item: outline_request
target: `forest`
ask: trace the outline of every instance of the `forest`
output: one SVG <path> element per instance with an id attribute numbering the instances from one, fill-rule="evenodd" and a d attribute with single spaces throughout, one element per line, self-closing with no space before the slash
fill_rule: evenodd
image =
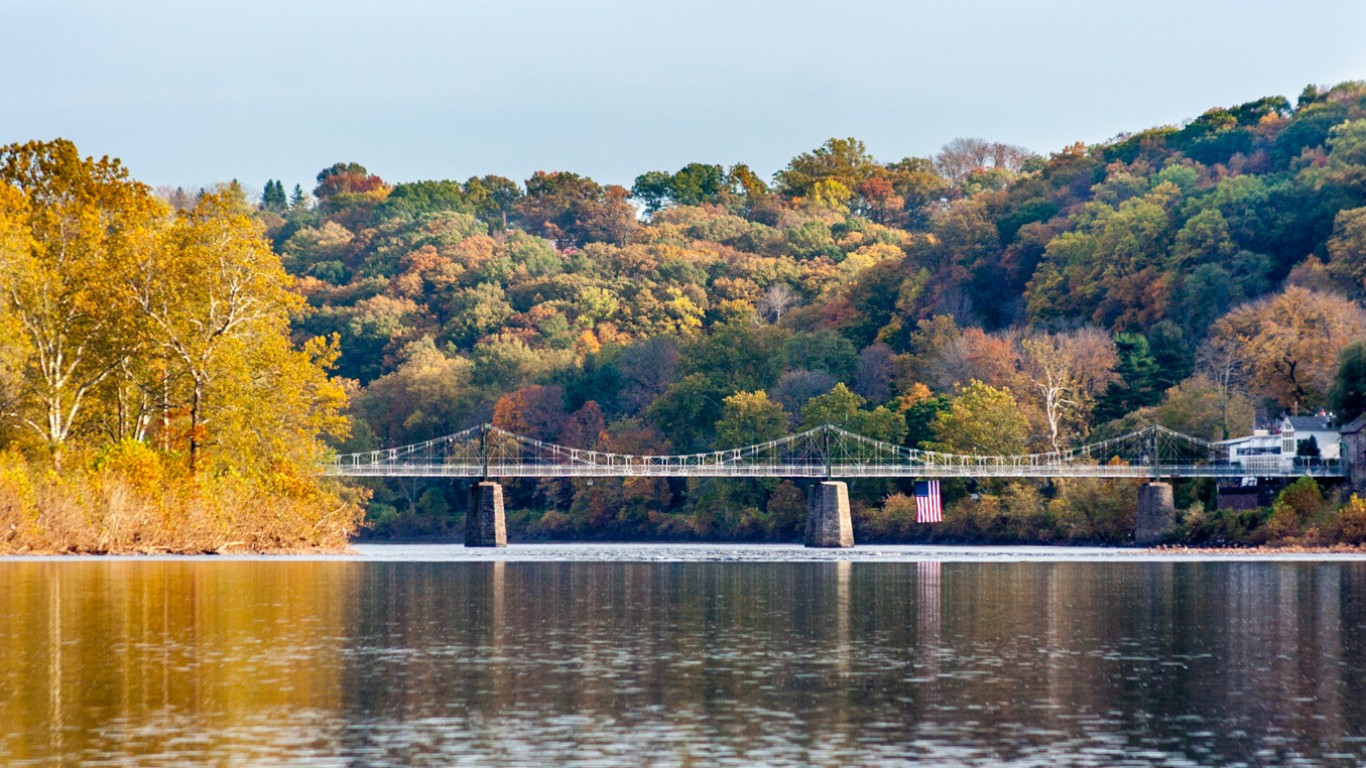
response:
<path id="1" fill-rule="evenodd" d="M 302 470 L 327 451 L 361 451 L 425 440 L 485 421 L 541 440 L 626 453 L 693 452 L 755 443 L 825 422 L 907 446 L 986 455 L 1058 450 L 1153 423 L 1212 440 L 1242 435 L 1284 414 L 1328 413 L 1344 424 L 1366 408 L 1366 83 L 1351 82 L 1209 110 L 1181 125 L 1153 128 L 1043 154 L 985 139 L 953 139 L 934 156 L 876 160 L 857 138 L 832 138 L 765 179 L 741 162 L 642 172 L 629 189 L 569 172 L 540 172 L 521 182 L 497 176 L 391 183 L 354 161 L 323 168 L 312 191 L 271 179 L 250 200 L 236 182 L 210 190 L 145 190 L 114 164 L 86 160 L 80 183 L 136 189 L 134 207 L 168 263 L 149 271 L 149 247 L 116 226 L 117 276 L 82 282 L 79 270 L 107 270 L 99 261 L 55 265 L 61 276 L 11 277 L 42 269 L 60 229 L 44 207 L 70 205 L 64 189 L 41 190 L 23 147 L 2 151 L 0 287 L 6 291 L 0 347 L 0 439 L 11 445 L 1 483 L 53 486 L 35 467 L 60 461 L 65 478 L 78 465 L 93 489 L 102 473 L 135 477 L 141 462 L 195 481 L 290 486 L 311 519 L 334 513 L 339 532 L 398 538 L 455 536 L 462 528 L 463 488 L 429 479 L 331 487 Z M 520 539 L 795 541 L 804 525 L 804 489 L 798 481 L 632 479 L 509 481 L 510 533 Z M 944 524 L 917 526 L 905 483 L 863 479 L 850 484 L 859 541 L 1124 542 L 1133 539 L 1134 485 L 1100 480 L 948 482 Z M 1292 483 L 1264 510 L 1218 510 L 1211 481 L 1179 484 L 1179 542 L 1193 544 L 1366 543 L 1366 503 L 1334 484 Z M 70 305 L 44 309 L 43 322 L 73 322 L 89 361 L 54 365 L 25 312 L 29 282 L 56 279 L 73 291 Z M 231 242 L 263 309 L 228 334 L 206 333 L 223 284 L 216 242 Z M 117 311 L 118 321 L 97 318 L 93 306 Z"/>

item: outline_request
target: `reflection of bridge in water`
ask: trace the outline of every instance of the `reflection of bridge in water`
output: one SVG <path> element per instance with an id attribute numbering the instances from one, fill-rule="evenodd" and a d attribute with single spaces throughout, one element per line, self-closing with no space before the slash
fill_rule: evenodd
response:
<path id="1" fill-rule="evenodd" d="M 467 544 L 504 542 L 501 486 L 491 480 L 501 478 L 642 477 L 747 477 L 820 478 L 826 481 L 813 486 L 806 542 L 813 546 L 851 546 L 846 485 L 833 478 L 1125 478 L 1154 481 L 1163 478 L 1230 477 L 1343 477 L 1346 469 L 1339 460 L 1312 460 L 1290 467 L 1252 470 L 1231 459 L 1227 447 L 1155 425 L 1115 438 L 1099 441 L 1065 451 L 1016 455 L 954 454 L 914 449 L 862 436 L 828 424 L 780 439 L 733 449 L 681 455 L 630 455 L 566 446 L 530 438 L 486 424 L 441 437 L 403 447 L 340 455 L 323 470 L 328 476 L 478 478 L 471 500 Z M 1171 488 L 1166 483 L 1148 482 L 1139 491 L 1138 539 L 1145 539 L 1145 514 L 1156 527 L 1155 540 L 1172 515 Z M 488 525 L 479 522 L 488 506 Z M 488 527 L 489 542 L 477 531 Z M 818 535 L 825 529 L 834 538 Z"/>

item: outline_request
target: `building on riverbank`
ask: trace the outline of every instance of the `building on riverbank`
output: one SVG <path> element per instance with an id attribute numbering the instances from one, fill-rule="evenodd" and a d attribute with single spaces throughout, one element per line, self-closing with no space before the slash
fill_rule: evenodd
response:
<path id="1" fill-rule="evenodd" d="M 1340 431 L 1340 438 L 1348 470 L 1349 486 L 1355 491 L 1366 491 L 1366 414 L 1362 414 L 1352 421 L 1342 427 Z"/>
<path id="2" fill-rule="evenodd" d="M 1366 437 L 1363 433 L 1366 415 L 1343 427 L 1337 426 L 1331 414 L 1322 413 L 1312 416 L 1285 416 L 1264 428 L 1254 430 L 1252 434 L 1219 442 L 1227 448 L 1229 462 L 1245 469 L 1246 476 L 1219 480 L 1217 506 L 1223 509 L 1250 509 L 1267 506 L 1288 480 L 1267 480 L 1272 476 L 1284 476 L 1322 464 L 1346 459 L 1353 479 L 1352 487 L 1361 489 L 1366 477 Z"/>

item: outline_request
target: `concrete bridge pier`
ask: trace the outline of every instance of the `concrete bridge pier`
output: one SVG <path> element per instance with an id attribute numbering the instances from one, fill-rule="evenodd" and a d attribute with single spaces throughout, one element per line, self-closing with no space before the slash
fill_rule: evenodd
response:
<path id="1" fill-rule="evenodd" d="M 852 523 L 846 482 L 825 481 L 811 486 L 808 499 L 808 514 L 805 533 L 805 546 L 816 548 L 850 548 L 854 546 Z"/>
<path id="2" fill-rule="evenodd" d="M 472 485 L 470 492 L 470 503 L 466 516 L 465 547 L 505 547 L 507 543 L 506 525 L 502 485 L 496 482 L 482 481 Z"/>
<path id="3" fill-rule="evenodd" d="M 1168 483 L 1155 481 L 1139 486 L 1136 517 L 1135 542 L 1140 545 L 1148 545 L 1160 542 L 1175 526 L 1175 510 L 1172 486 Z"/>

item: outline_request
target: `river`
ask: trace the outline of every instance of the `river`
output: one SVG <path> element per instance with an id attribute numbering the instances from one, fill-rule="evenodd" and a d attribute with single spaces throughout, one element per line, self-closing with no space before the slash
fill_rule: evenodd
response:
<path id="1" fill-rule="evenodd" d="M 491 552 L 452 547 L 370 545 L 354 556 L 289 558 L 21 558 L 0 561 L 0 761 L 4 765 L 824 765 L 1184 766 L 1199 765 L 1359 765 L 1366 761 L 1366 561 L 1361 558 L 1155 556 L 1135 550 L 862 547 L 849 553 L 796 547 L 689 545 L 524 545 Z"/>

